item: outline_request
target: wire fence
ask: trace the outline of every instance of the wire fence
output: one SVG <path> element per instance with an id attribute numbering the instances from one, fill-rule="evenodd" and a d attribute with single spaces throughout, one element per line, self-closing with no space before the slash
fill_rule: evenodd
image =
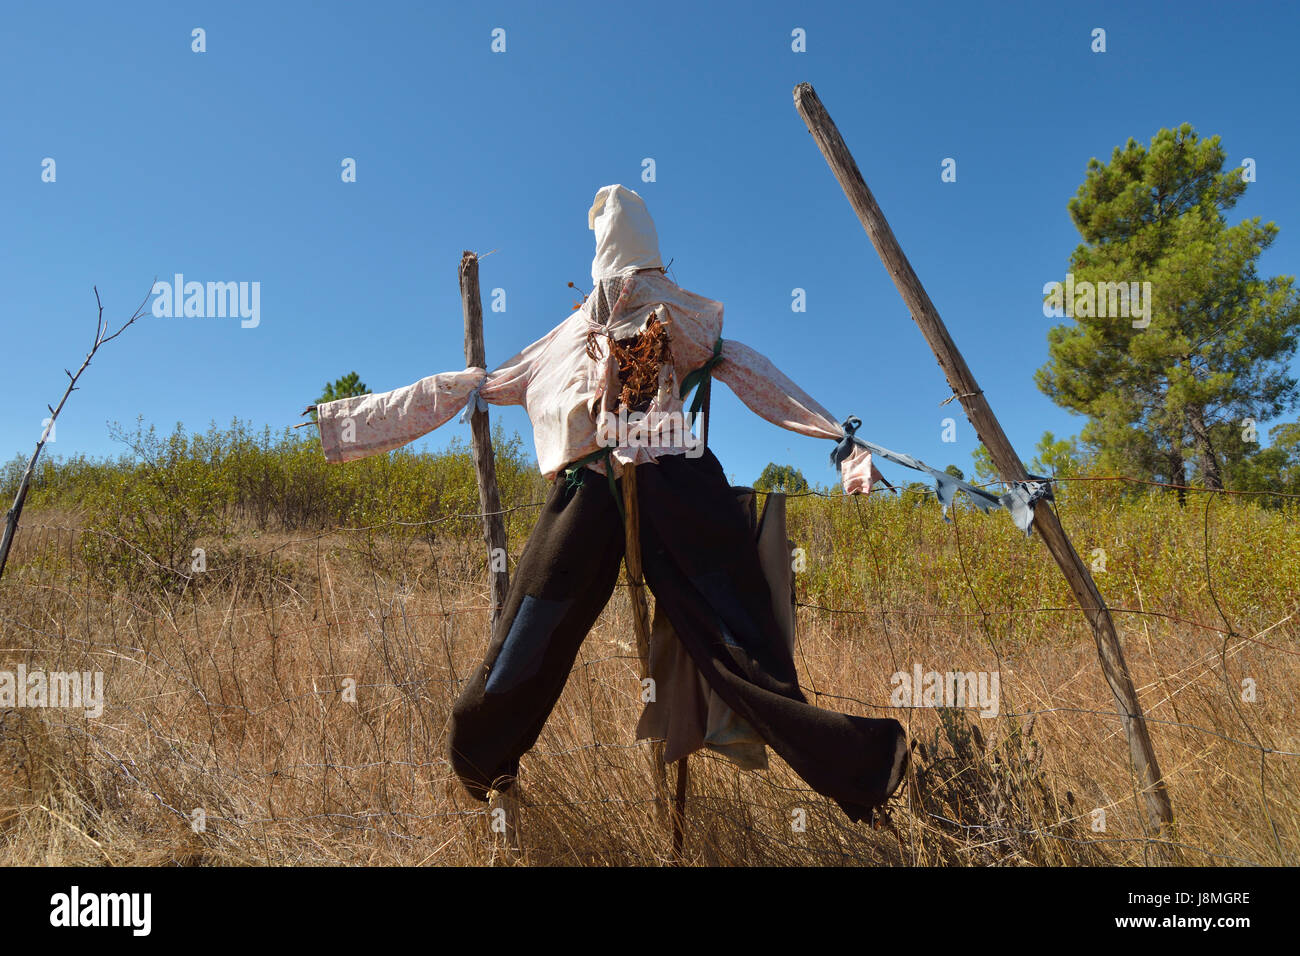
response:
<path id="1" fill-rule="evenodd" d="M 10 848 L 42 818 L 66 834 L 76 852 L 120 863 L 123 843 L 215 862 L 481 862 L 494 857 L 489 811 L 460 792 L 445 755 L 447 721 L 459 688 L 487 645 L 487 574 L 481 541 L 463 533 L 464 513 L 418 522 L 384 522 L 299 535 L 260 534 L 256 547 L 222 551 L 208 565 L 174 566 L 124 537 L 89 528 L 37 523 L 22 527 L 0 596 L 0 661 L 34 670 L 104 673 L 104 714 L 0 705 L 0 798 L 12 806 L 0 822 L 0 844 Z M 1001 602 L 981 571 L 996 518 L 955 507 L 946 525 L 921 508 L 900 518 L 868 501 L 809 492 L 807 522 L 792 513 L 791 536 L 831 578 L 816 585 L 797 576 L 800 680 L 813 703 L 851 713 L 899 716 L 913 741 L 913 764 L 889 825 L 877 832 L 854 826 L 775 758 L 768 770 L 742 770 L 707 749 L 693 755 L 686 825 L 689 860 L 704 863 L 1295 863 L 1298 830 L 1296 594 L 1224 603 L 1211 517 L 1218 495 L 1187 487 L 1181 494 L 1202 496 L 1197 580 L 1179 578 L 1183 593 L 1208 598 L 1214 619 L 1196 611 L 1113 606 L 1178 819 L 1172 833 L 1148 830 L 1119 715 L 1103 681 L 1079 607 Z M 624 581 L 585 643 L 560 702 L 521 768 L 521 826 L 529 862 L 655 862 L 667 859 L 661 800 L 652 787 L 650 742 L 634 740 L 642 689 Z M 986 719 L 948 701 L 898 702 L 897 677 L 939 657 L 961 662 L 955 671 L 999 674 L 997 714 Z M 919 554 L 945 553 L 960 576 L 963 602 L 921 604 L 896 583 L 902 552 L 878 546 L 904 521 Z M 87 541 L 110 545 L 173 580 L 173 588 L 130 589 L 101 578 L 87 564 Z M 1033 541 L 1010 554 L 1025 567 L 1051 565 L 1041 546 Z M 1064 496 L 1057 509 L 1066 528 L 1089 517 Z M 847 557 L 842 546 L 845 521 L 859 532 Z M 1294 526 L 1295 514 L 1284 510 L 1266 519 Z M 541 502 L 505 509 L 521 520 Z M 1023 622 L 1042 619 L 1032 640 Z"/>

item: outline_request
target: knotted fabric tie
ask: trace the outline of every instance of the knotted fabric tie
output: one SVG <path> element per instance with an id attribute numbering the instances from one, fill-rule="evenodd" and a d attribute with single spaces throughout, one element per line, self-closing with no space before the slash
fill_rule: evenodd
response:
<path id="1" fill-rule="evenodd" d="M 622 498 L 615 481 L 612 455 L 614 447 L 604 447 L 583 457 L 564 469 L 567 491 L 574 491 L 582 485 L 582 472 L 588 464 L 599 460 L 603 460 L 610 491 L 614 498 L 621 516 L 626 524 L 626 514 Z"/>
<path id="2" fill-rule="evenodd" d="M 1055 501 L 1051 488 L 1050 479 L 1039 476 L 1029 476 L 1030 480 L 1009 482 L 1007 492 L 999 498 L 1001 503 L 1011 514 L 1015 525 L 1029 537 L 1034 519 L 1034 505 L 1041 500 Z"/>
<path id="3" fill-rule="evenodd" d="M 488 412 L 488 404 L 480 395 L 481 384 L 472 389 L 467 397 L 467 404 L 459 419 L 462 424 L 468 424 L 472 415 L 475 411 Z"/>
<path id="4" fill-rule="evenodd" d="M 830 454 L 830 460 L 832 467 L 838 468 L 844 460 L 850 456 L 855 447 L 854 434 L 861 425 L 861 420 L 856 417 L 850 417 L 841 424 L 842 436 Z"/>
<path id="5" fill-rule="evenodd" d="M 882 459 L 911 469 L 928 473 L 936 482 L 935 494 L 942 506 L 945 519 L 958 489 L 966 492 L 974 506 L 985 513 L 1000 507 L 1008 511 L 1017 527 L 1027 535 L 1031 533 L 1034 517 L 1034 506 L 1041 500 L 1054 501 L 1050 479 L 1031 475 L 1027 481 L 1007 482 L 1008 491 L 1000 497 L 945 472 L 940 471 L 909 455 L 892 451 L 854 435 L 862 422 L 854 416 L 841 423 L 842 436 L 830 456 L 832 466 L 836 467 L 850 455 L 856 444 Z"/>
<path id="6" fill-rule="evenodd" d="M 689 410 L 692 416 L 698 414 L 702 406 L 703 398 L 703 383 L 711 377 L 712 370 L 722 361 L 723 340 L 719 336 L 715 343 L 712 356 L 701 366 L 687 375 L 680 389 L 680 396 L 683 400 L 692 388 L 698 387 Z"/>

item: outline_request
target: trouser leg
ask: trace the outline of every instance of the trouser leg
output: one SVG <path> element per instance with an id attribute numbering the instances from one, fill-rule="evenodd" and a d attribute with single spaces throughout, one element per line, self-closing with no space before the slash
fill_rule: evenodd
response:
<path id="1" fill-rule="evenodd" d="M 469 793 L 479 799 L 486 799 L 488 789 L 506 789 L 517 775 L 520 756 L 533 746 L 562 691 L 582 641 L 612 594 L 623 552 L 624 533 L 618 508 L 605 477 L 583 468 L 580 488 L 568 491 L 563 477 L 557 479 L 513 574 L 503 610 L 482 663 L 471 673 L 453 710 L 449 744 L 451 765 Z"/>
<path id="2" fill-rule="evenodd" d="M 772 617 L 770 595 L 762 572 L 752 530 L 715 457 L 708 453 L 696 460 L 672 455 L 637 471 L 644 572 L 657 601 L 710 686 L 815 790 L 837 801 L 851 819 L 859 821 L 891 794 L 905 765 L 905 735 L 899 721 L 851 716 L 810 706 L 799 691 L 792 661 Z"/>

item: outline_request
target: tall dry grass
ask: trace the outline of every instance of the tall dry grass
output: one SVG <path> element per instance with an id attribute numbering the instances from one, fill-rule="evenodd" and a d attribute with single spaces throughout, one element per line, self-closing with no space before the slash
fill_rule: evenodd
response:
<path id="1" fill-rule="evenodd" d="M 107 498 L 46 495 L 26 517 L 0 591 L 0 670 L 103 671 L 107 707 L 97 720 L 69 710 L 0 708 L 0 862 L 12 864 L 521 864 L 652 865 L 669 861 L 670 831 L 655 802 L 650 744 L 633 740 L 640 692 L 629 605 L 621 587 L 589 635 L 559 703 L 521 769 L 520 856 L 502 855 L 482 806 L 464 795 L 445 761 L 447 719 L 460 682 L 486 647 L 487 587 L 482 540 L 445 503 L 432 518 L 365 504 L 376 526 L 312 531 L 237 510 L 178 545 L 147 494 L 133 507 L 131 482 L 97 476 Z M 1300 853 L 1297 597 L 1300 593 L 1300 530 L 1296 508 L 1193 495 L 1185 508 L 1166 492 L 1132 495 L 1105 483 L 1068 488 L 1059 509 L 1079 551 L 1106 568 L 1095 575 L 1116 616 L 1177 814 L 1177 831 L 1157 840 L 1149 833 L 1122 731 L 1087 628 L 1039 541 L 1020 537 L 1005 518 L 958 510 L 946 524 L 932 500 L 802 498 L 791 502 L 790 533 L 808 560 L 799 576 L 798 669 L 810 700 L 851 713 L 900 716 L 914 741 L 913 770 L 885 828 L 856 827 L 773 756 L 769 771 L 745 772 L 706 752 L 691 757 L 683 863 L 714 865 L 867 865 L 1292 864 Z M 1000 672 L 1000 715 L 937 708 L 889 709 L 892 673 L 921 669 Z M 508 498 L 514 554 L 530 530 L 532 485 L 522 481 Z M 207 571 L 190 572 L 189 545 L 207 545 Z M 1254 681 L 1256 700 L 1242 700 L 1245 681 Z M 468 462 L 437 464 L 450 475 Z"/>

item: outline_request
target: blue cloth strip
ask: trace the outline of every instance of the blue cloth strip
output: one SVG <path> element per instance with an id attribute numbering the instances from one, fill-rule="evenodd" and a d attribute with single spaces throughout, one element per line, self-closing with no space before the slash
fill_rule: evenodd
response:
<path id="1" fill-rule="evenodd" d="M 475 411 L 488 412 L 488 403 L 484 400 L 480 394 L 480 386 L 475 386 L 470 392 L 467 397 L 467 404 L 459 419 L 460 423 L 464 424 L 468 424 L 472 415 Z"/>
<path id="2" fill-rule="evenodd" d="M 907 468 L 928 473 L 936 482 L 936 495 L 943 509 L 944 520 L 958 490 L 965 491 L 975 506 L 985 514 L 996 508 L 1004 508 L 1009 512 L 1016 526 L 1028 536 L 1032 531 L 1035 503 L 1040 500 L 1054 500 L 1048 479 L 1033 476 L 1031 480 L 1007 482 L 1008 491 L 1000 497 L 976 487 L 947 473 L 933 468 L 910 455 L 895 452 L 856 436 L 855 432 L 861 425 L 860 419 L 851 417 L 841 424 L 842 436 L 830 456 L 832 465 L 836 467 L 849 456 L 854 445 L 862 447 L 884 459 Z"/>

